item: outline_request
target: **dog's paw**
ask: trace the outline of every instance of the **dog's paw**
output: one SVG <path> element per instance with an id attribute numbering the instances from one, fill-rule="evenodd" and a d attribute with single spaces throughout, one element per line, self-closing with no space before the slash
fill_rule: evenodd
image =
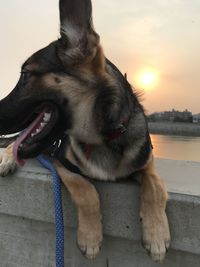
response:
<path id="1" fill-rule="evenodd" d="M 160 219 L 155 219 L 152 215 L 142 219 L 143 225 L 143 238 L 142 243 L 144 247 L 149 253 L 153 260 L 157 262 L 162 262 L 164 259 L 167 251 L 170 245 L 170 234 L 168 222 L 167 218 L 165 213 L 161 215 L 163 216 L 158 217 L 156 217 Z"/>
<path id="2" fill-rule="evenodd" d="M 101 222 L 100 222 L 95 225 L 88 225 L 82 226 L 84 225 L 79 226 L 78 231 L 77 242 L 80 249 L 83 254 L 89 259 L 95 259 L 101 248 L 101 246 L 103 238 L 102 230 L 102 226 Z"/>
<path id="3" fill-rule="evenodd" d="M 3 153 L 0 157 L 0 176 L 3 177 L 7 176 L 9 174 L 14 172 L 17 166 L 17 165 L 12 156 L 8 155 L 5 153 Z"/>

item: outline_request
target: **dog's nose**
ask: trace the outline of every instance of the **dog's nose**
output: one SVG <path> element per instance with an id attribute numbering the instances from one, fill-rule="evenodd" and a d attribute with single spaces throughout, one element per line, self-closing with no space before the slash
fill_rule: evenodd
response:
<path id="1" fill-rule="evenodd" d="M 23 128 L 22 122 L 25 116 L 27 116 L 26 108 L 27 104 L 31 104 L 27 102 L 26 106 L 22 103 L 20 95 L 18 88 L 15 88 L 7 97 L 3 98 L 0 102 L 0 135 L 12 134 L 21 131 Z"/>

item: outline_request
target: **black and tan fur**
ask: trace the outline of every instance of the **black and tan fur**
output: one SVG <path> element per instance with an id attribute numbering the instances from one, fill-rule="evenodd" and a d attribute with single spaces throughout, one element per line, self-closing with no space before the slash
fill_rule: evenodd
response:
<path id="1" fill-rule="evenodd" d="M 20 80 L 11 94 L 0 102 L 0 134 L 6 134 L 24 130 L 34 117 L 34 112 L 40 108 L 43 104 L 48 105 L 54 110 L 55 125 L 45 137 L 38 140 L 34 139 L 27 144 L 19 153 L 22 158 L 35 157 L 65 133 L 69 136 L 70 144 L 66 149 L 65 156 L 75 165 L 79 167 L 83 175 L 96 179 L 110 181 L 125 178 L 136 171 L 141 171 L 141 207 L 140 211 L 143 228 L 143 243 L 146 249 L 150 251 L 152 258 L 157 261 L 163 260 L 170 241 L 169 227 L 165 211 L 167 199 L 166 189 L 162 181 L 155 171 L 151 146 L 144 111 L 136 95 L 127 80 L 111 62 L 105 58 L 98 34 L 94 30 L 92 20 L 92 9 L 90 0 L 60 0 L 60 28 L 61 38 L 31 56 L 23 65 Z M 55 166 L 78 209 L 79 224 L 78 229 L 78 245 L 88 258 L 95 258 L 102 243 L 102 228 L 99 198 L 94 186 L 82 176 L 67 170 L 55 159 Z M 0 175 L 6 175 L 15 168 L 15 164 L 12 154 L 12 144 L 4 152 L 1 158 Z M 127 130 L 114 140 L 107 140 L 107 134 L 114 129 L 117 129 L 123 118 L 128 118 Z M 81 145 L 83 143 L 92 145 L 91 156 L 87 158 Z"/>

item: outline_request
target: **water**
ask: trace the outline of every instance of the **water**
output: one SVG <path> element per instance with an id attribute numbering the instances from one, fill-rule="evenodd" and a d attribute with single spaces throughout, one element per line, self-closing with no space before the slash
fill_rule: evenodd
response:
<path id="1" fill-rule="evenodd" d="M 200 137 L 181 136 L 165 135 L 151 135 L 152 142 L 154 147 L 154 155 L 157 157 L 161 158 L 165 158 L 179 160 L 197 161 L 200 162 Z"/>

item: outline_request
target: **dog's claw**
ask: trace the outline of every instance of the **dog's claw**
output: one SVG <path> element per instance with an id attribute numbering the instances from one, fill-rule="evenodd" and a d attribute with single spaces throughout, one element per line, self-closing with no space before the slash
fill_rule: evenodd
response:
<path id="1" fill-rule="evenodd" d="M 166 241 L 165 244 L 166 249 L 168 252 L 170 245 L 170 239 Z"/>
<path id="2" fill-rule="evenodd" d="M 86 244 L 84 245 L 80 245 L 79 241 L 78 244 L 78 245 L 81 251 L 85 257 L 91 260 L 95 259 L 99 252 L 100 252 L 101 248 L 101 243 L 99 244 L 94 245 L 96 244 L 93 245 L 93 246 L 89 244 L 84 243 Z"/>
<path id="3" fill-rule="evenodd" d="M 143 237 L 142 244 L 146 250 L 147 250 L 151 257 L 155 262 L 161 262 L 164 260 L 166 253 L 169 248 L 170 244 L 170 234 L 168 224 L 166 219 L 166 215 L 163 215 L 163 220 L 162 220 L 158 223 L 156 223 L 152 224 L 152 222 L 145 220 L 145 228 L 143 224 Z M 156 227 L 152 227 L 152 225 L 156 225 Z"/>
<path id="4" fill-rule="evenodd" d="M 85 257 L 91 260 L 95 259 L 97 255 L 100 251 L 103 237 L 102 236 L 102 231 L 101 227 L 97 230 L 99 231 L 94 231 L 94 229 L 90 228 L 90 232 L 89 230 L 88 233 L 84 233 L 80 231 L 78 231 L 78 238 L 77 242 L 79 247 L 81 251 Z"/>
<path id="5" fill-rule="evenodd" d="M 83 252 L 84 256 L 91 260 L 95 259 L 97 254 L 99 253 L 100 249 L 101 248 L 97 245 L 96 247 L 80 247 L 81 251 Z"/>

